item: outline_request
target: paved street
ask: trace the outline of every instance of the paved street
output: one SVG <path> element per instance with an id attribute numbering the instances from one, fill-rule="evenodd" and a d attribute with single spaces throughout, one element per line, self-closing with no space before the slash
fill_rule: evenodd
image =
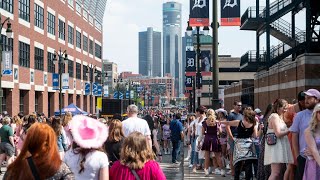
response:
<path id="1" fill-rule="evenodd" d="M 168 180 L 175 180 L 182 179 L 182 168 L 180 168 L 180 165 L 175 165 L 171 163 L 171 155 L 163 155 L 163 161 L 160 165 L 164 172 Z M 184 173 L 184 177 L 183 179 L 193 180 L 200 179 L 207 179 L 224 180 L 228 180 L 232 179 L 230 175 L 225 177 L 221 177 L 220 175 L 216 175 L 210 174 L 209 177 L 205 177 L 204 175 L 204 171 L 202 170 L 198 170 L 197 173 L 193 173 L 191 168 L 188 168 L 189 164 L 189 162 L 185 161 L 184 164 L 183 169 Z"/>

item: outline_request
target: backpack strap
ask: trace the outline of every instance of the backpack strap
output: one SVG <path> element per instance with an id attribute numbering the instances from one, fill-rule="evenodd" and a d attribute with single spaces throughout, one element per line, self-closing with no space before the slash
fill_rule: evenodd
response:
<path id="1" fill-rule="evenodd" d="M 27 160 L 33 176 L 35 180 L 40 180 L 40 177 L 35 165 L 33 159 L 32 161 L 32 157 L 28 157 Z"/>
<path id="2" fill-rule="evenodd" d="M 136 180 L 140 180 L 140 178 L 137 173 L 134 169 L 131 169 L 131 171 L 135 177 Z"/>

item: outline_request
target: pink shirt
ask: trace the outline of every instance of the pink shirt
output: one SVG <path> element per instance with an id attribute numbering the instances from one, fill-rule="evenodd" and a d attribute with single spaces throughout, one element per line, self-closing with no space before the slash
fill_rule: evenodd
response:
<path id="1" fill-rule="evenodd" d="M 166 178 L 159 165 L 156 161 L 151 160 L 147 162 L 146 162 L 143 168 L 136 171 L 141 180 L 166 180 Z M 113 165 L 110 170 L 110 175 L 109 173 L 110 180 L 117 180 L 121 179 L 130 180 L 135 180 L 135 177 L 131 171 L 127 166 L 121 164 L 120 161 L 116 161 Z"/>

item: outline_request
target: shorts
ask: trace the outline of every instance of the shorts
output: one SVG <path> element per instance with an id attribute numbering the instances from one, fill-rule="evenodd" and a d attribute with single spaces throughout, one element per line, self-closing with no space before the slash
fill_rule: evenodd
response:
<path id="1" fill-rule="evenodd" d="M 221 145 L 226 145 L 228 141 L 227 138 L 219 138 L 219 141 Z"/>
<path id="2" fill-rule="evenodd" d="M 8 156 L 10 157 L 14 156 L 15 152 L 14 146 L 9 143 L 5 142 L 1 142 L 0 145 L 0 154 L 4 154 L 4 153 Z"/>

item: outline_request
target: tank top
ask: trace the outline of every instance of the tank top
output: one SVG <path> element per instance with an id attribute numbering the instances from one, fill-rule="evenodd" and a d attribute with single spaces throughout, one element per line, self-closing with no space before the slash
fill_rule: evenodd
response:
<path id="1" fill-rule="evenodd" d="M 238 127 L 237 128 L 238 135 L 237 138 L 248 138 L 252 137 L 253 132 L 254 128 L 254 126 L 253 126 L 249 128 L 245 128 L 245 127 L 242 120 L 239 123 Z"/>

